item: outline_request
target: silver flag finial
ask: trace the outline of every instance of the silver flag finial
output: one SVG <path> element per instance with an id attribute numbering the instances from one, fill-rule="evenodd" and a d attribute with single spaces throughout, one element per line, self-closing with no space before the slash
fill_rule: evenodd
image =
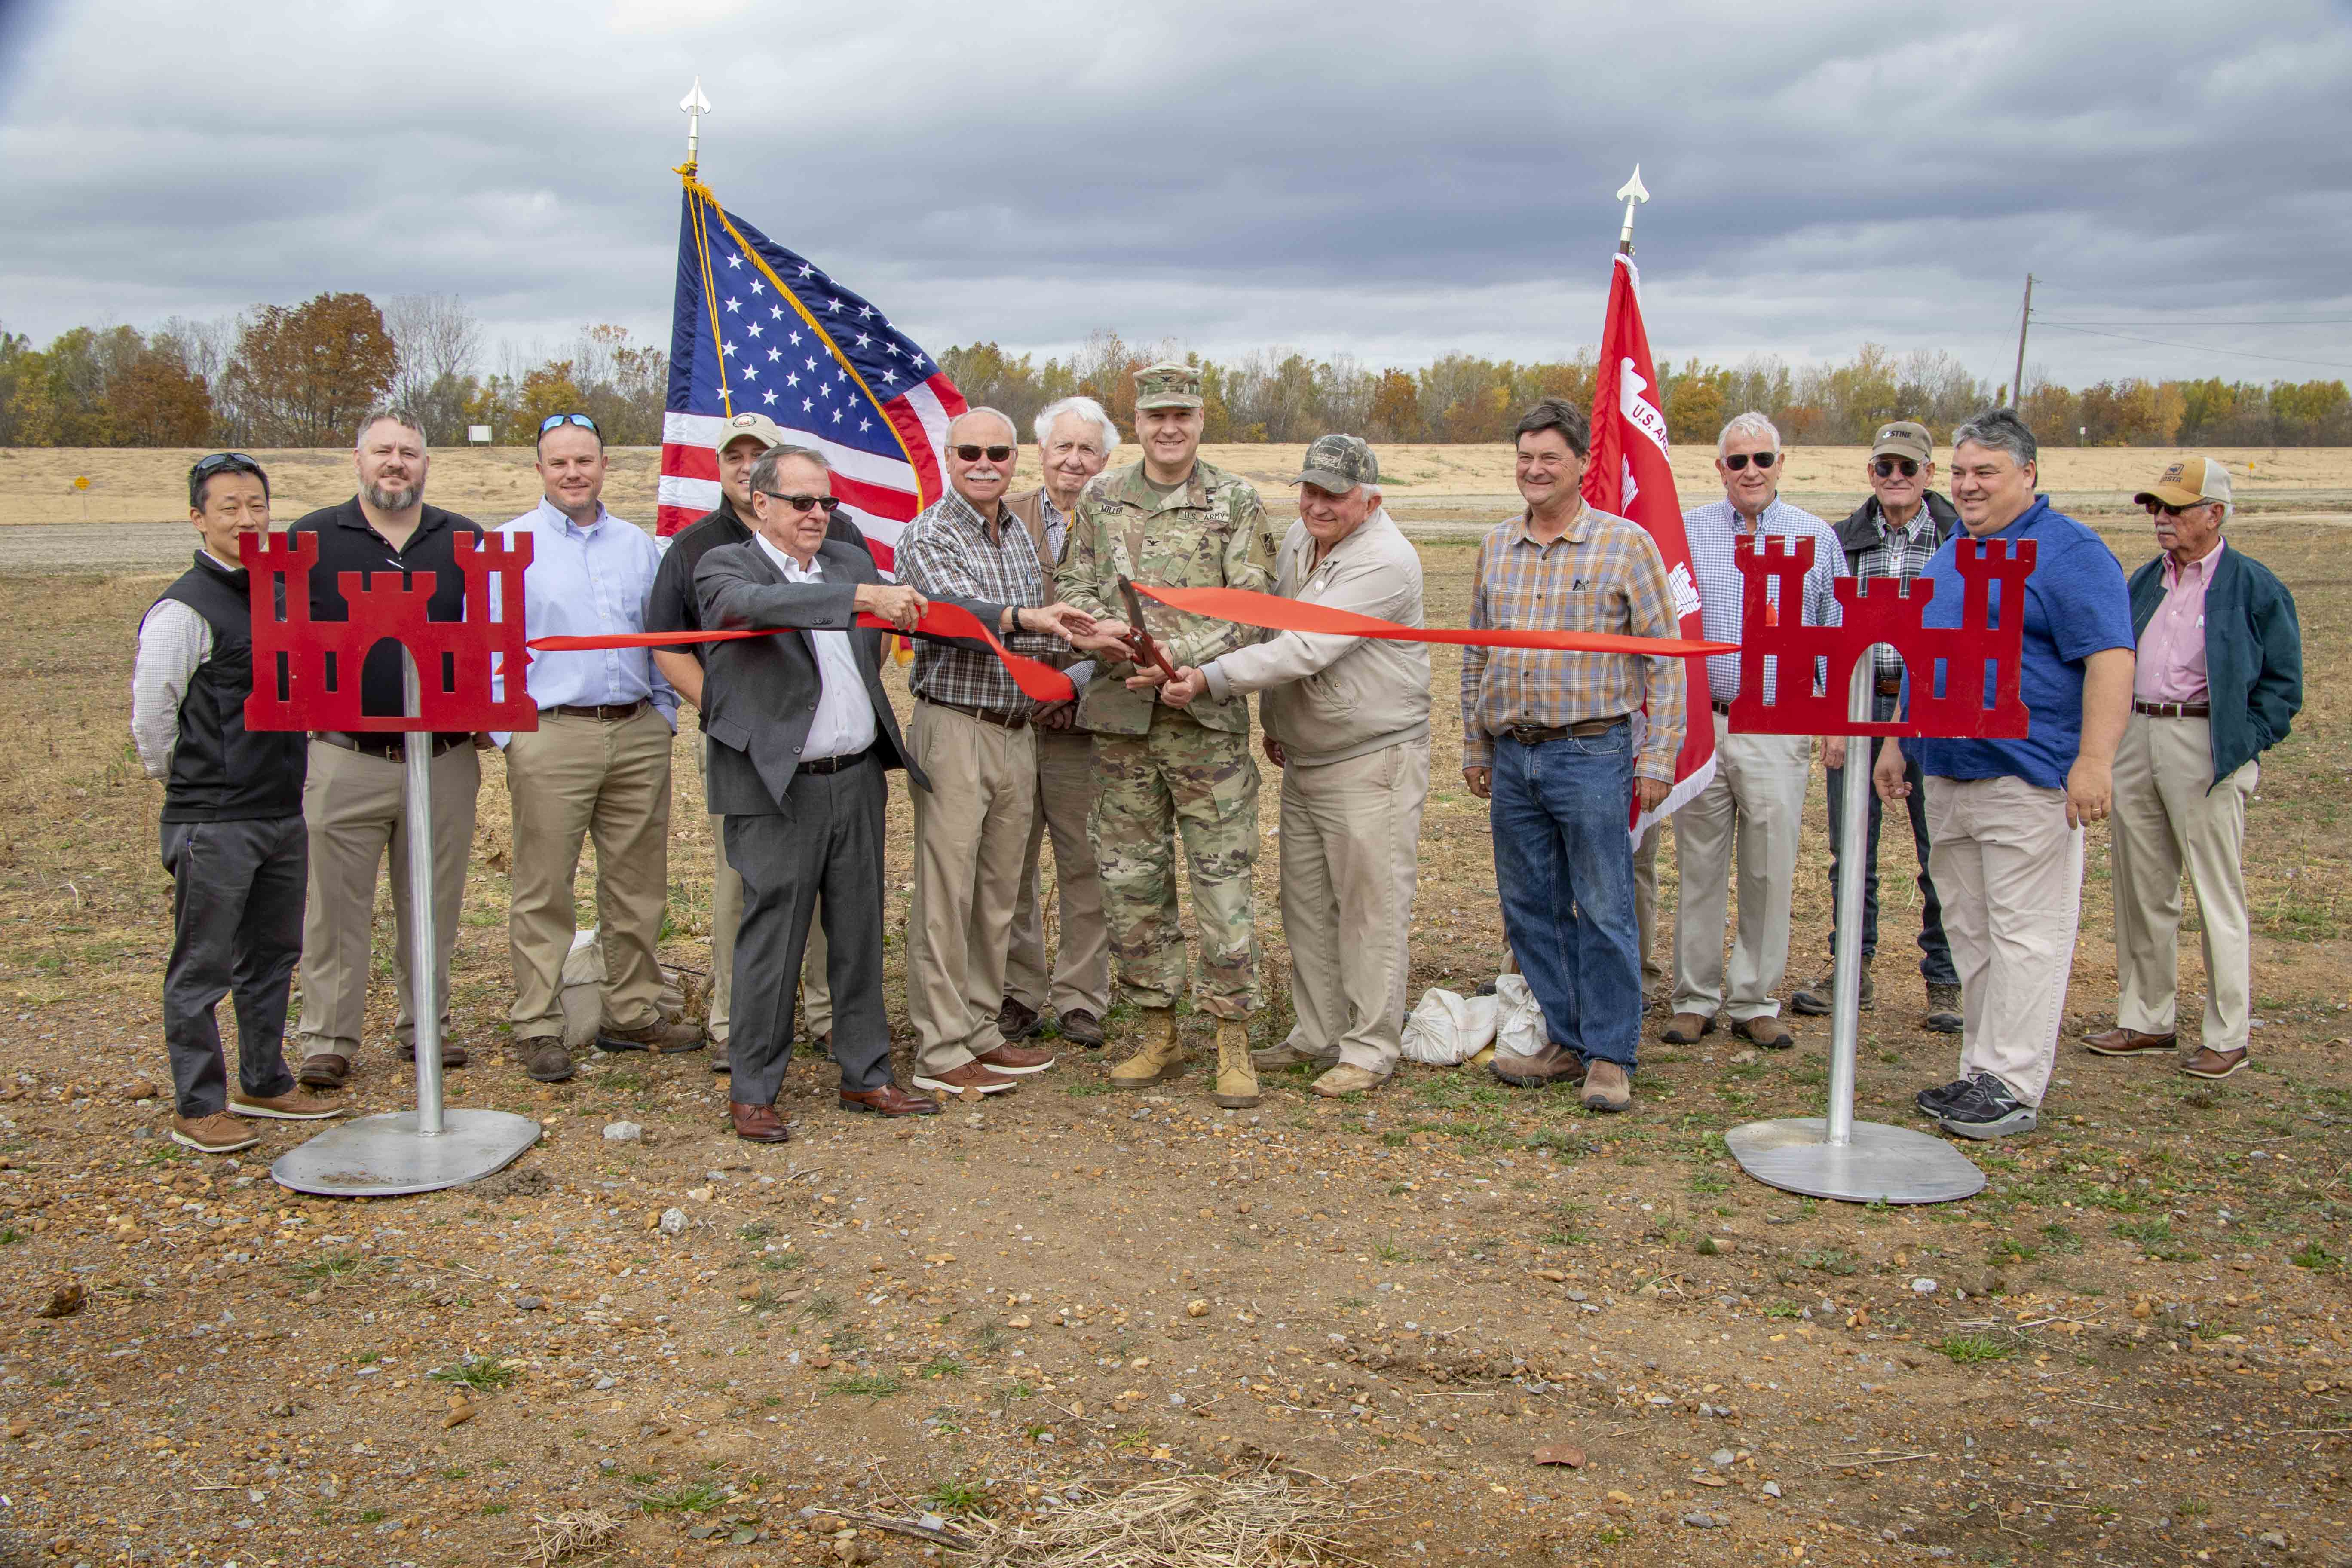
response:
<path id="1" fill-rule="evenodd" d="M 1632 238 L 1637 205 L 1648 202 L 1650 196 L 1641 179 L 1640 166 L 1637 163 L 1632 176 L 1615 194 L 1616 198 L 1626 203 L 1620 241 L 1620 252 L 1630 256 L 1633 250 Z"/>
<path id="2" fill-rule="evenodd" d="M 699 118 L 711 110 L 711 105 L 702 91 L 698 74 L 688 94 L 680 100 L 678 108 L 689 117 L 687 165 L 689 169 L 696 164 L 698 153 Z"/>

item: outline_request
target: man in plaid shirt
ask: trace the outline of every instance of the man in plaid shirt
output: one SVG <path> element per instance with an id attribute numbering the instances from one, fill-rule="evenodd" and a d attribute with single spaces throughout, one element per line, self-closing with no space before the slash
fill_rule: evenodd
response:
<path id="1" fill-rule="evenodd" d="M 1916 579 L 1958 526 L 1958 513 L 1949 500 L 1931 489 L 1935 475 L 1932 436 L 1923 424 L 1898 420 L 1879 429 L 1864 470 L 1874 495 L 1839 525 L 1837 531 L 1852 575 Z M 1930 841 L 1918 763 L 1910 760 L 1908 808 L 1922 899 L 1921 971 L 1929 999 L 1923 1026 L 1937 1032 L 1958 1033 L 1963 1029 L 1958 979 L 1942 922 L 1940 901 L 1929 871 Z M 1818 983 L 1791 994 L 1793 1012 L 1825 1016 L 1832 1010 L 1838 864 L 1843 849 L 1842 767 L 1827 770 L 1832 910 L 1832 966 Z M 1865 895 L 1863 923 L 1860 1005 L 1867 1010 L 1874 1002 L 1870 966 L 1878 944 L 1879 893 L 1878 855 L 1884 804 L 1873 791 L 1865 842 Z M 1904 672 L 1901 657 L 1883 643 L 1876 647 L 1873 719 L 1885 722 L 1895 717 Z M 1871 764 L 1887 742 L 1874 740 Z"/>
<path id="2" fill-rule="evenodd" d="M 1660 1038 L 1687 1045 L 1714 1031 L 1718 1006 L 1729 1012 L 1734 1035 L 1761 1047 L 1786 1048 L 1795 1043 L 1772 994 L 1786 968 L 1796 848 L 1809 774 L 1811 741 L 1802 735 L 1730 733 L 1727 714 L 1740 692 L 1739 655 L 1710 655 L 1706 670 L 1716 733 L 1716 773 L 1705 791 L 1674 814 L 1680 881 L 1675 946 L 1674 1017 Z M 1727 499 L 1687 511 L 1685 526 L 1706 638 L 1732 642 L 1741 640 L 1744 580 L 1737 566 L 1736 548 L 1743 539 L 1813 540 L 1814 554 L 1797 605 L 1771 600 L 1771 614 L 1813 625 L 1838 625 L 1843 616 L 1832 584 L 1848 570 L 1836 537 L 1823 520 L 1778 499 L 1781 440 L 1776 427 L 1761 414 L 1742 413 L 1719 434 L 1717 464 Z M 1738 928 L 1727 980 L 1723 937 L 1736 844 L 1738 882 Z M 1812 670 L 1767 668 L 1765 700 L 1771 701 L 1782 679 L 1820 682 L 1824 673 L 1818 659 Z M 1831 765 L 1843 763 L 1843 739 L 1831 736 L 1823 743 Z"/>
<path id="3" fill-rule="evenodd" d="M 906 733 L 915 765 L 932 780 L 932 789 L 914 792 L 914 876 L 907 960 L 908 1009 L 918 1034 L 915 1087 L 960 1094 L 1000 1093 L 1054 1063 L 1052 1054 L 1004 1041 L 999 1025 L 1009 932 L 1035 804 L 1036 754 L 1031 720 L 1036 709 L 990 649 L 919 642 L 909 682 L 917 701 Z M 1003 502 L 1019 456 L 1014 426 L 1006 416 L 983 406 L 951 421 L 943 457 L 951 490 L 907 526 L 895 562 L 900 579 L 927 596 L 961 601 L 992 622 L 1008 649 L 1034 657 L 1053 654 L 1073 635 L 1091 632 L 1092 619 L 1053 599 L 1043 563 L 1024 525 Z"/>
<path id="4" fill-rule="evenodd" d="M 1549 1039 L 1535 1057 L 1496 1052 L 1491 1068 L 1505 1082 L 1529 1087 L 1581 1080 L 1585 1106 L 1615 1112 L 1629 1107 L 1643 1003 L 1634 912 L 1630 803 L 1652 809 L 1667 795 L 1685 730 L 1685 678 L 1678 660 L 1668 658 L 1465 647 L 1461 677 L 1464 778 L 1474 794 L 1487 800 L 1507 940 L 1543 1013 Z M 1648 533 L 1632 521 L 1585 506 L 1580 490 L 1591 444 L 1585 415 L 1561 400 L 1545 399 L 1528 410 L 1517 427 L 1517 480 L 1528 510 L 1495 527 L 1481 546 L 1472 590 L 1470 626 L 1561 630 L 1672 637 L 1680 630 L 1663 560 Z"/>

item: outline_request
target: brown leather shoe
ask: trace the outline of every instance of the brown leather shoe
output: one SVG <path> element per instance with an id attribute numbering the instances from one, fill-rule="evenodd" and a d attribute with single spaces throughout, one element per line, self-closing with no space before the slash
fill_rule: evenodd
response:
<path id="1" fill-rule="evenodd" d="M 1017 1087 L 1017 1080 L 995 1071 L 974 1059 L 949 1071 L 935 1075 L 918 1074 L 911 1080 L 915 1088 L 939 1091 L 962 1098 L 968 1095 L 990 1095 L 1011 1091 Z"/>
<path id="2" fill-rule="evenodd" d="M 255 1095 L 241 1089 L 228 1092 L 226 1102 L 229 1114 L 248 1119 L 298 1120 L 319 1120 L 340 1116 L 350 1109 L 349 1100 L 292 1091 L 274 1096 Z"/>
<path id="3" fill-rule="evenodd" d="M 2119 1026 L 2101 1033 L 2084 1037 L 2082 1044 L 2091 1052 L 2104 1056 L 2119 1057 L 2148 1053 L 2168 1053 L 2177 1048 L 2177 1031 L 2156 1034 L 2142 1033 Z"/>
<path id="4" fill-rule="evenodd" d="M 523 1037 L 513 1041 L 512 1054 L 528 1077 L 537 1081 L 551 1083 L 566 1081 L 573 1076 L 574 1065 L 572 1056 L 559 1037 Z"/>
<path id="5" fill-rule="evenodd" d="M 1677 1012 L 1658 1037 L 1664 1042 L 1677 1045 L 1695 1045 L 1705 1036 L 1714 1032 L 1717 1026 L 1713 1015 Z"/>
<path id="6" fill-rule="evenodd" d="M 1759 1047 L 1777 1050 L 1791 1048 L 1798 1038 L 1777 1016 L 1768 1015 L 1734 1022 L 1731 1031 L 1734 1037 L 1747 1041 Z"/>
<path id="7" fill-rule="evenodd" d="M 1054 1065 L 1056 1058 L 1053 1053 L 1007 1042 L 979 1055 L 974 1058 L 994 1072 L 1008 1076 L 1024 1076 L 1043 1071 Z"/>
<path id="8" fill-rule="evenodd" d="M 846 1110 L 874 1113 L 892 1118 L 913 1115 L 933 1115 L 940 1112 L 940 1102 L 927 1096 L 913 1094 L 900 1089 L 893 1081 L 872 1090 L 857 1091 L 841 1090 L 839 1097 L 842 1108 Z"/>
<path id="9" fill-rule="evenodd" d="M 175 1115 L 173 1120 L 172 1140 L 176 1143 L 205 1153 L 227 1154 L 256 1146 L 261 1139 L 247 1123 L 225 1112 L 216 1112 L 195 1120 Z"/>
<path id="10" fill-rule="evenodd" d="M 1060 1015 L 1057 1019 L 1058 1031 L 1064 1039 L 1089 1050 L 1097 1050 L 1104 1047 L 1106 1037 L 1103 1024 L 1096 1015 L 1085 1009 L 1074 1009 Z"/>
<path id="11" fill-rule="evenodd" d="M 1541 1088 L 1556 1084 L 1579 1084 L 1585 1079 L 1586 1064 L 1578 1052 L 1554 1042 L 1548 1042 L 1536 1056 L 1523 1056 L 1497 1049 L 1488 1063 L 1491 1073 L 1501 1081 L 1517 1087 Z"/>
<path id="12" fill-rule="evenodd" d="M 599 1028 L 595 1042 L 598 1049 L 612 1052 L 646 1050 L 659 1054 L 680 1054 L 700 1049 L 705 1042 L 702 1032 L 692 1025 L 668 1022 L 658 1016 L 641 1026 L 625 1029 L 607 1025 Z"/>
<path id="13" fill-rule="evenodd" d="M 772 1105 L 757 1105 L 730 1101 L 729 1109 L 734 1132 L 739 1139 L 760 1143 L 782 1143 L 790 1141 L 790 1131 Z"/>
<path id="14" fill-rule="evenodd" d="M 1621 1065 L 1603 1059 L 1588 1060 L 1585 1079 L 1580 1099 L 1587 1109 L 1611 1113 L 1621 1112 L 1630 1108 L 1631 1100 L 1630 1076 Z"/>
<path id="15" fill-rule="evenodd" d="M 470 1059 L 463 1043 L 445 1038 L 441 1047 L 441 1059 L 444 1068 L 457 1068 L 466 1067 Z M 397 1046 L 397 1052 L 401 1060 L 413 1065 L 415 1058 L 415 1050 L 413 1043 Z"/>
<path id="16" fill-rule="evenodd" d="M 349 1059 L 341 1055 L 331 1052 L 321 1052 L 306 1057 L 298 1072 L 298 1081 L 304 1087 L 324 1090 L 341 1089 L 347 1084 L 350 1068 Z"/>
<path id="17" fill-rule="evenodd" d="M 2230 1052 L 2221 1052 L 2201 1046 L 2199 1050 L 2180 1069 L 2185 1074 L 2207 1079 L 2225 1079 L 2246 1066 L 2250 1059 L 2250 1050 L 2244 1047 Z"/>
<path id="18" fill-rule="evenodd" d="M 1036 1033 L 1042 1025 L 1041 1015 L 1021 1001 L 1008 996 L 1002 1000 L 998 1021 L 1001 1036 L 1007 1043 L 1017 1043 L 1026 1039 Z"/>

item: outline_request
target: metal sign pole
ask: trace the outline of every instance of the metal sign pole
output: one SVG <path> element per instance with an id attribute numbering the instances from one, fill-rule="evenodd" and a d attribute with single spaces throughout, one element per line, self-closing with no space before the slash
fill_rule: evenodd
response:
<path id="1" fill-rule="evenodd" d="M 428 729 L 409 731 L 403 740 L 411 941 L 409 964 L 415 1044 L 417 1109 L 359 1118 L 337 1125 L 281 1156 L 271 1167 L 272 1179 L 291 1190 L 341 1196 L 403 1195 L 465 1184 L 501 1170 L 535 1143 L 542 1129 L 530 1119 L 505 1111 L 444 1108 L 440 996 L 436 982 L 438 937 L 436 916 L 430 773 L 435 737 Z M 408 713 L 420 720 L 424 712 L 415 657 L 403 649 Z"/>
<path id="2" fill-rule="evenodd" d="M 1865 857 L 1868 853 L 1872 736 L 1851 735 L 1843 774 L 1829 1094 L 1826 1117 L 1754 1121 L 1726 1134 L 1727 1146 L 1747 1173 L 1763 1184 L 1808 1195 L 1857 1202 L 1924 1203 L 1950 1201 L 1973 1195 L 1986 1184 L 1983 1173 L 1947 1141 L 1911 1130 L 1855 1120 Z M 1865 648 L 1853 664 L 1849 712 L 1855 721 L 1870 721 L 1875 652 Z"/>

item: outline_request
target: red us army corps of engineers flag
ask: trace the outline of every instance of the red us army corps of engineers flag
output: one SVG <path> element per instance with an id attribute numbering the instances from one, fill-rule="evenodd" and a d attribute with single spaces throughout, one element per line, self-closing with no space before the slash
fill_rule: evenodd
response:
<path id="1" fill-rule="evenodd" d="M 940 453 L 950 417 L 966 410 L 965 400 L 934 362 L 869 302 L 721 208 L 709 190 L 688 174 L 686 177 L 658 497 L 657 534 L 665 538 L 719 504 L 714 440 L 724 418 L 746 411 L 766 415 L 793 439 L 823 451 L 834 469 L 833 489 L 886 573 L 903 525 L 944 492 Z"/>
<path id="2" fill-rule="evenodd" d="M 1588 505 L 1630 518 L 1651 533 L 1667 569 L 1681 637 L 1704 637 L 1701 610 L 1670 463 L 1666 424 L 1655 396 L 1657 379 L 1640 308 L 1638 272 L 1629 254 L 1616 254 L 1599 358 L 1591 456 L 1581 489 Z M 1670 792 L 1655 813 L 1635 812 L 1632 829 L 1637 834 L 1697 795 L 1712 779 L 1716 766 L 1706 658 L 1697 657 L 1685 660 L 1687 727 Z"/>

